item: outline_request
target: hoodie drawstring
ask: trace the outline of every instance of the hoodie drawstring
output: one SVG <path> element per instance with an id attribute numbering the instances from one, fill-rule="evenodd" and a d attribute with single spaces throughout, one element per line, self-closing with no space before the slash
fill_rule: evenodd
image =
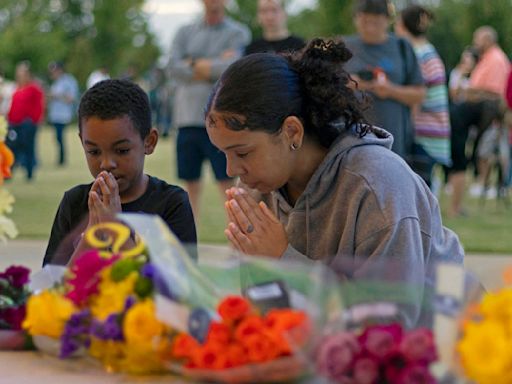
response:
<path id="1" fill-rule="evenodd" d="M 306 195 L 306 256 L 310 257 L 308 256 L 310 255 L 309 250 L 309 233 L 310 225 L 309 227 L 310 222 L 309 218 L 310 218 L 309 212 L 310 208 L 309 203 L 309 195 Z"/>

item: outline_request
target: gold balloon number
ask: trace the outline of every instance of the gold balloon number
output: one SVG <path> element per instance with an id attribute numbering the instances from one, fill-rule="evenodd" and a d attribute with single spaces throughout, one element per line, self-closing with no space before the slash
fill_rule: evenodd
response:
<path id="1" fill-rule="evenodd" d="M 134 240 L 135 244 L 133 247 L 127 248 L 123 248 L 127 243 L 130 238 L 131 231 L 127 226 L 119 223 L 111 222 L 106 223 L 100 223 L 93 226 L 85 233 L 85 239 L 90 246 L 97 249 L 102 257 L 110 257 L 113 255 L 119 255 L 124 258 L 134 257 L 140 255 L 145 249 L 144 243 L 138 237 Z M 104 236 L 105 232 L 108 236 Z"/>

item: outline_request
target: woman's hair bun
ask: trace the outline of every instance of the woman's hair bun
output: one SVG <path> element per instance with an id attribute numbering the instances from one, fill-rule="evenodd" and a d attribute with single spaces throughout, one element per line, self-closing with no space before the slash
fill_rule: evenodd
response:
<path id="1" fill-rule="evenodd" d="M 341 39 L 337 40 L 332 39 L 326 40 L 320 38 L 316 38 L 311 40 L 302 53 L 303 59 L 320 59 L 326 61 L 346 63 L 352 56 L 352 54 Z"/>

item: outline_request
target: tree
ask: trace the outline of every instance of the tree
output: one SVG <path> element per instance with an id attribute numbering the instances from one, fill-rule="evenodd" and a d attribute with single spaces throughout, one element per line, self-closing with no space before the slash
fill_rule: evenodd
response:
<path id="1" fill-rule="evenodd" d="M 156 60 L 160 54 L 153 35 L 148 29 L 147 17 L 142 10 L 145 0 L 125 0 L 121 1 L 101 0 L 21 0 L 14 2 L 10 0 L 0 0 L 0 52 L 2 52 L 2 65 L 8 74 L 12 76 L 15 64 L 22 59 L 30 59 L 34 72 L 45 75 L 48 63 L 53 60 L 62 60 L 83 85 L 87 76 L 91 71 L 101 65 L 108 66 L 112 75 L 121 75 L 130 64 L 142 71 L 148 69 Z"/>

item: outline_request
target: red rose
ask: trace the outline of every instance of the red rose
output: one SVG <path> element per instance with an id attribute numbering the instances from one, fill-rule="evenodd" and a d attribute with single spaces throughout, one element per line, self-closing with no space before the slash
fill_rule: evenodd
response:
<path id="1" fill-rule="evenodd" d="M 413 330 L 406 333 L 400 345 L 400 350 L 408 361 L 422 363 L 427 365 L 437 360 L 437 355 L 432 332 L 426 328 L 420 328 Z"/>
<path id="2" fill-rule="evenodd" d="M 379 364 L 377 360 L 373 358 L 369 357 L 363 357 L 356 359 L 353 369 L 353 378 L 357 384 L 372 384 L 376 383 L 379 378 Z"/>
<path id="3" fill-rule="evenodd" d="M 420 364 L 412 364 L 407 366 L 403 369 L 396 382 L 396 384 L 434 384 L 438 381 L 431 375 L 427 366 Z"/>

